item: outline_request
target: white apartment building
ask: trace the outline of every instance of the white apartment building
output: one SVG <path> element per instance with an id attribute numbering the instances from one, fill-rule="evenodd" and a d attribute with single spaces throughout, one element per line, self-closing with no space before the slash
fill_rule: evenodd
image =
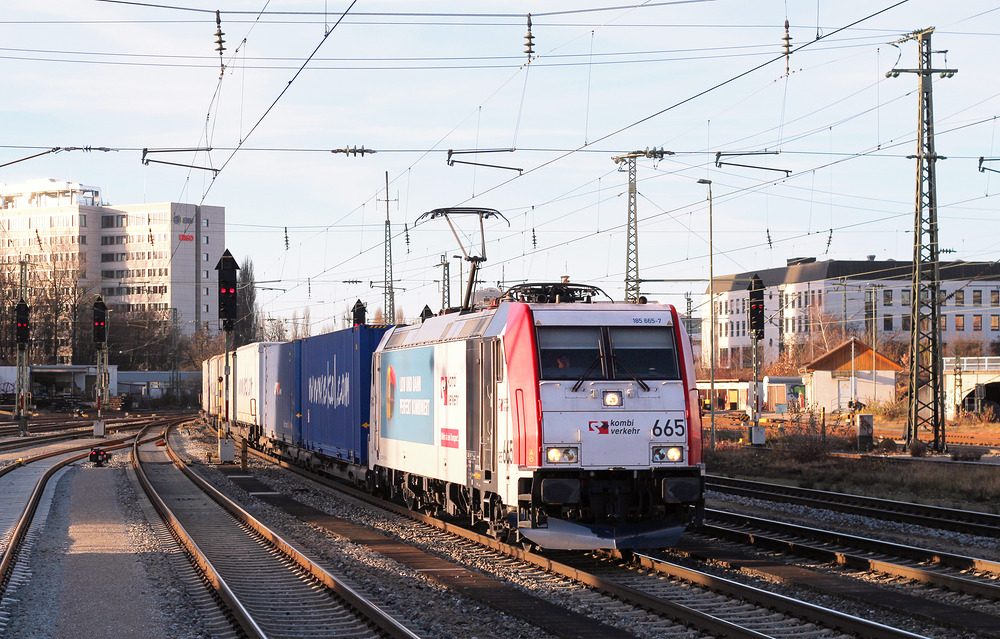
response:
<path id="1" fill-rule="evenodd" d="M 215 267 L 225 248 L 225 208 L 171 202 L 114 206 L 101 201 L 100 188 L 44 178 L 17 185 L 0 185 L 0 265 L 11 282 L 17 282 L 21 261 L 27 264 L 29 281 L 63 283 L 78 299 L 92 302 L 98 294 L 102 295 L 111 313 L 150 311 L 161 313 L 165 319 L 175 319 L 185 335 L 200 327 L 214 332 L 218 327 Z"/>
<path id="2" fill-rule="evenodd" d="M 756 271 L 764 284 L 765 332 L 761 348 L 762 365 L 774 362 L 786 349 L 809 342 L 823 344 L 824 332 L 845 322 L 849 330 L 862 331 L 864 336 L 874 336 L 878 344 L 888 340 L 908 342 L 910 333 L 911 261 L 877 261 L 871 256 L 866 260 L 850 261 L 836 260 L 818 261 L 814 258 L 790 258 L 786 267 Z M 942 340 L 945 345 L 958 339 L 980 341 L 985 346 L 1000 338 L 1000 264 L 989 262 L 940 262 Z M 752 343 L 748 326 L 749 285 L 754 271 L 714 278 L 715 300 L 717 366 L 750 367 Z M 706 289 L 702 309 L 702 353 L 705 364 L 709 361 L 709 293 Z"/>

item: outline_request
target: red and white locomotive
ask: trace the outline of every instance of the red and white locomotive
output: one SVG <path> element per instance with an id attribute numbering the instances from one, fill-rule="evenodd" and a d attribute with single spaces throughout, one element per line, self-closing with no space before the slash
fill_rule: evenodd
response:
<path id="1" fill-rule="evenodd" d="M 373 489 L 418 508 L 439 510 L 485 524 L 501 538 L 523 538 L 542 547 L 568 549 L 665 547 L 674 544 L 686 525 L 702 522 L 704 503 L 704 470 L 701 460 L 701 427 L 691 345 L 675 308 L 669 305 L 594 302 L 598 289 L 566 283 L 517 286 L 489 310 L 441 315 L 419 324 L 389 328 L 373 355 L 367 482 Z"/>
<path id="2" fill-rule="evenodd" d="M 225 356 L 212 357 L 203 364 L 205 415 L 231 420 L 232 431 L 251 445 L 311 469 L 349 479 L 418 509 L 442 511 L 486 527 L 502 539 L 527 541 L 549 549 L 661 548 L 674 544 L 685 527 L 703 520 L 704 471 L 701 462 L 701 427 L 690 342 L 673 306 L 595 302 L 596 288 L 564 283 L 517 286 L 489 309 L 438 315 L 417 325 L 389 327 L 365 325 L 290 342 L 249 344 L 230 353 L 232 412 L 224 396 Z"/>

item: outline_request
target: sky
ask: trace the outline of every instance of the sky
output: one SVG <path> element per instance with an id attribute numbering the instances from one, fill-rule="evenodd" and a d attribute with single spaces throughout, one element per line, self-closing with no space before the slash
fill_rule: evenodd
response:
<path id="1" fill-rule="evenodd" d="M 215 2 L 52 0 L 6 7 L 0 22 L 0 75 L 5 79 L 0 111 L 0 165 L 57 147 L 91 147 L 40 156 L 0 168 L 0 184 L 48 177 L 98 187 L 108 205 L 172 201 L 226 207 L 226 246 L 238 260 L 252 259 L 263 316 L 274 319 L 308 316 L 312 334 L 335 327 L 357 298 L 379 309 L 385 290 L 385 221 L 390 218 L 394 305 L 409 319 L 441 307 L 442 255 L 451 263 L 451 304 L 459 304 L 459 255 L 482 256 L 481 287 L 560 279 L 594 284 L 619 301 L 625 292 L 628 174 L 615 158 L 635 151 L 662 150 L 664 157 L 636 159 L 639 268 L 643 295 L 685 309 L 687 293 L 700 315 L 710 267 L 716 276 L 783 266 L 788 258 L 912 260 L 918 112 L 917 75 L 887 71 L 918 67 L 918 47 L 908 33 L 932 27 L 933 68 L 958 69 L 954 77 L 933 76 L 936 164 L 941 247 L 946 259 L 998 260 L 997 194 L 1000 172 L 1000 91 L 994 59 L 1000 44 L 1000 2 L 697 0 L 628 4 L 586 1 L 420 2 L 357 0 L 220 0 Z M 482 222 L 472 215 L 432 218 L 424 213 L 446 207 L 484 207 L 500 212 Z M 181 164 L 143 163 L 143 150 L 185 149 L 146 157 Z M 220 13 L 224 52 L 216 52 L 216 9 Z M 524 53 L 529 12 L 534 55 Z M 791 55 L 782 55 L 787 21 Z"/>

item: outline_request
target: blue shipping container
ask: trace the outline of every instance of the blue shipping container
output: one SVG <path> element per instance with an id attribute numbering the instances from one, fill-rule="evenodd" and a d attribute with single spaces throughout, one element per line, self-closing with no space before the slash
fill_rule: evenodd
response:
<path id="1" fill-rule="evenodd" d="M 363 325 L 301 340 L 301 426 L 303 447 L 331 457 L 367 466 L 367 456 L 370 412 L 370 383 L 372 355 L 387 327 Z"/>
<path id="2" fill-rule="evenodd" d="M 265 386 L 264 390 L 263 433 L 265 437 L 294 445 L 301 443 L 301 431 L 299 414 L 300 396 L 299 362 L 301 346 L 300 340 L 269 345 L 265 351 L 264 360 Z"/>

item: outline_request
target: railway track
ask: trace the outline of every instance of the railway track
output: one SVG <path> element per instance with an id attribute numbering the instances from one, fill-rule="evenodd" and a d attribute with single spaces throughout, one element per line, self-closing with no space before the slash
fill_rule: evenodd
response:
<path id="1" fill-rule="evenodd" d="M 800 488 L 769 483 L 714 476 L 706 477 L 706 488 L 722 493 L 778 502 L 795 504 L 875 518 L 989 537 L 1000 537 L 1000 515 L 888 500 L 863 496 Z"/>
<path id="2" fill-rule="evenodd" d="M 597 607 L 626 605 L 625 617 L 652 616 L 635 625 L 660 624 L 681 624 L 712 636 L 746 637 L 779 636 L 837 637 L 843 633 L 871 637 L 916 637 L 912 632 L 818 606 L 657 559 L 647 558 L 638 571 L 630 554 L 613 559 L 578 553 L 541 554 L 514 547 L 451 522 L 411 511 L 334 482 L 322 482 L 358 500 L 418 521 L 442 531 L 441 537 L 424 532 L 418 535 L 431 545 L 443 547 L 456 542 L 445 538 L 454 536 L 473 542 L 477 549 L 469 552 L 483 554 L 469 561 L 478 564 L 502 564 L 516 561 L 522 567 L 515 569 L 526 574 L 542 568 L 550 579 L 566 579 L 574 584 L 543 586 L 562 590 L 584 586 L 592 592 L 611 597 L 617 604 L 592 604 Z M 265 497 L 268 503 L 275 503 L 275 498 Z"/>
<path id="3" fill-rule="evenodd" d="M 93 419 L 81 424 L 78 420 L 60 420 L 51 422 L 42 428 L 32 429 L 32 433 L 25 437 L 18 437 L 16 428 L 8 432 L 0 432 L 0 438 L 5 436 L 10 438 L 0 442 L 0 452 L 29 448 L 42 444 L 51 443 L 81 438 L 90 437 L 93 432 Z M 107 431 L 113 435 L 113 431 L 137 430 L 147 423 L 149 419 L 131 418 L 127 419 L 105 420 Z"/>
<path id="4" fill-rule="evenodd" d="M 186 467 L 168 447 L 145 443 L 134 450 L 134 465 L 140 481 L 153 503 L 191 559 L 240 634 L 247 637 L 384 637 L 415 639 L 415 634 L 299 551 L 236 504 L 219 493 Z"/>
<path id="5" fill-rule="evenodd" d="M 0 510 L 0 613 L 7 607 L 6 592 L 11 585 L 20 585 L 30 578 L 30 574 L 20 564 L 19 559 L 28 555 L 33 543 L 33 531 L 32 526 L 39 509 L 47 509 L 48 505 L 45 495 L 51 478 L 68 465 L 88 457 L 92 445 L 74 446 L 52 449 L 43 442 L 35 445 L 47 449 L 34 455 L 29 451 L 18 461 L 0 468 L 0 491 L 3 506 Z M 126 448 L 134 435 L 102 440 L 101 447 L 108 451 Z M 0 631 L 3 627 L 4 615 L 0 614 Z"/>
<path id="6" fill-rule="evenodd" d="M 1000 636 L 1000 616 L 995 615 L 995 602 L 1000 600 L 1000 563 L 982 559 L 791 524 L 740 514 L 708 509 L 705 523 L 696 536 L 690 536 L 673 551 L 696 559 L 714 562 L 768 579 L 810 588 L 824 594 L 845 597 L 887 610 L 907 609 L 927 622 L 982 636 Z M 780 556 L 784 561 L 777 562 L 746 554 L 728 552 L 716 540 L 725 540 Z M 868 575 L 883 575 L 898 580 L 892 590 L 872 587 Z M 803 558 L 811 567 L 785 559 L 790 556 Z M 845 587 L 844 576 L 855 583 L 853 587 Z M 831 577 L 830 567 L 844 569 Z"/>

